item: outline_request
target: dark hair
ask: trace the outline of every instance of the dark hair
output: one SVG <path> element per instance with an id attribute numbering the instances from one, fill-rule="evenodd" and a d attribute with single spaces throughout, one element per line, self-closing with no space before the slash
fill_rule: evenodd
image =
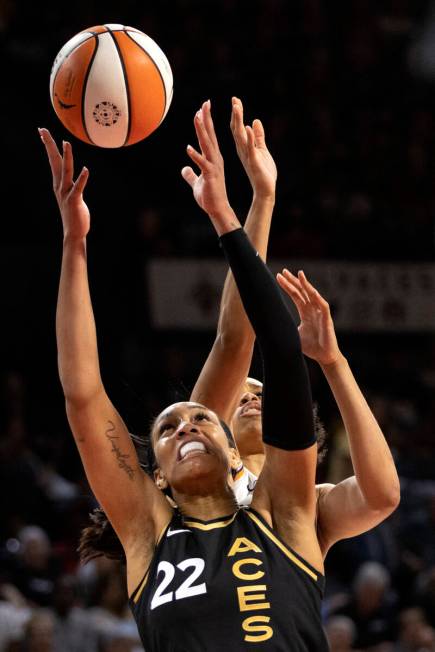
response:
<path id="1" fill-rule="evenodd" d="M 229 444 L 231 448 L 237 448 L 237 447 L 234 436 L 232 432 L 228 426 L 224 421 L 220 419 L 220 424 L 226 435 Z"/>
<path id="2" fill-rule="evenodd" d="M 318 414 L 319 410 L 319 405 L 315 401 L 313 404 L 313 413 L 314 429 L 316 436 L 318 449 L 317 460 L 317 464 L 320 464 L 324 459 L 327 453 L 327 446 L 326 444 L 327 432 L 322 421 L 320 419 Z"/>
<path id="3" fill-rule="evenodd" d="M 114 529 L 102 508 L 99 507 L 94 509 L 90 516 L 91 524 L 84 528 L 81 533 L 79 544 L 77 549 L 81 561 L 85 563 L 97 557 L 102 556 L 125 563 L 126 561 L 124 550 L 118 537 Z"/>

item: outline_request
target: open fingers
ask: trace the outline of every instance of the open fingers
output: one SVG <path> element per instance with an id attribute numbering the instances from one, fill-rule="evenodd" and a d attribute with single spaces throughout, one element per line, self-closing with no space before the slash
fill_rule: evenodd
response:
<path id="1" fill-rule="evenodd" d="M 181 170 L 181 174 L 184 180 L 193 188 L 194 185 L 198 178 L 198 176 L 193 170 L 190 166 L 186 166 Z"/>
<path id="2" fill-rule="evenodd" d="M 204 156 L 209 160 L 213 159 L 215 150 L 212 142 L 207 131 L 203 118 L 203 113 L 202 109 L 195 114 L 194 121 L 194 125 L 196 134 L 201 151 Z"/>
<path id="3" fill-rule="evenodd" d="M 62 193 L 66 193 L 72 188 L 73 184 L 74 166 L 72 150 L 72 145 L 67 141 L 63 141 L 63 152 L 62 171 L 61 184 L 60 188 Z"/>
<path id="4" fill-rule="evenodd" d="M 245 128 L 243 120 L 243 106 L 240 100 L 234 97 L 232 105 L 231 128 L 236 145 L 245 145 L 247 137 Z"/>
<path id="5" fill-rule="evenodd" d="M 325 311 L 329 311 L 329 305 L 328 303 L 307 279 L 304 272 L 301 269 L 298 273 L 298 277 L 302 286 L 312 302 L 319 308 Z"/>
<path id="6" fill-rule="evenodd" d="M 280 286 L 293 301 L 300 312 L 306 304 L 306 301 L 303 295 L 298 288 L 297 285 L 292 282 L 282 274 L 278 273 L 276 277 L 278 282 Z"/>
<path id="7" fill-rule="evenodd" d="M 255 150 L 256 146 L 255 139 L 255 135 L 252 128 L 249 125 L 245 127 L 247 139 L 248 150 L 250 154 L 253 154 Z"/>
<path id="8" fill-rule="evenodd" d="M 53 178 L 53 184 L 55 189 L 60 186 L 62 174 L 62 157 L 54 140 L 49 131 L 45 127 L 37 130 L 38 131 L 46 150 Z"/>
<path id="9" fill-rule="evenodd" d="M 79 196 L 83 194 L 86 185 L 89 177 L 89 170 L 85 167 L 83 167 L 79 175 L 76 180 L 72 191 L 70 196 Z"/>
<path id="10" fill-rule="evenodd" d="M 319 307 L 324 308 L 329 308 L 328 302 L 324 299 L 320 293 L 309 281 L 301 269 L 298 273 L 298 277 L 300 281 L 303 288 L 310 298 L 310 300 L 316 303 Z"/>
<path id="11" fill-rule="evenodd" d="M 232 99 L 230 124 L 230 128 L 234 136 L 234 132 L 236 121 L 237 105 L 235 99 L 237 99 L 233 97 Z"/>
<path id="12" fill-rule="evenodd" d="M 210 100 L 203 103 L 201 110 L 202 118 L 206 132 L 210 142 L 217 151 L 219 151 L 219 146 L 215 131 L 214 125 L 211 113 L 211 104 Z"/>
<path id="13" fill-rule="evenodd" d="M 255 143 L 257 147 L 264 148 L 266 147 L 265 138 L 265 133 L 264 128 L 262 123 L 260 119 L 255 119 L 252 124 L 253 132 L 255 136 Z"/>
<path id="14" fill-rule="evenodd" d="M 201 171 L 204 171 L 207 167 L 208 162 L 205 156 L 199 152 L 194 148 L 190 145 L 187 145 L 187 151 L 188 155 L 195 164 L 199 167 Z"/>
<path id="15" fill-rule="evenodd" d="M 282 273 L 283 275 L 290 284 L 296 287 L 301 295 L 303 296 L 305 303 L 310 304 L 310 297 L 305 290 L 298 276 L 296 276 L 289 271 L 289 270 L 285 268 Z"/>

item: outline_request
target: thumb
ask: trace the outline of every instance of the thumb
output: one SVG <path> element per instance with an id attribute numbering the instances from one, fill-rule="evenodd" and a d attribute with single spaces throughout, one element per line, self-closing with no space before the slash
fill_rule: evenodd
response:
<path id="1" fill-rule="evenodd" d="M 85 167 L 83 167 L 75 183 L 71 194 L 77 196 L 82 195 L 88 180 L 89 176 L 89 170 Z"/>
<path id="2" fill-rule="evenodd" d="M 186 166 L 181 170 L 181 174 L 185 181 L 193 188 L 193 187 L 195 183 L 198 178 L 198 175 L 194 172 L 192 168 L 188 166 Z"/>
<path id="3" fill-rule="evenodd" d="M 248 124 L 246 127 L 247 142 L 248 146 L 248 151 L 251 153 L 255 150 L 256 146 L 256 141 L 255 134 L 253 130 Z"/>
<path id="4" fill-rule="evenodd" d="M 257 147 L 265 147 L 265 132 L 261 120 L 257 119 L 255 119 L 252 124 L 252 128 L 255 136 L 255 140 Z"/>

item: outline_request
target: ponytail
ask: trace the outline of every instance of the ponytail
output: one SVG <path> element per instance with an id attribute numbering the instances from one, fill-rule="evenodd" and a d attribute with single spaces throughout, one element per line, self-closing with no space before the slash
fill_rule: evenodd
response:
<path id="1" fill-rule="evenodd" d="M 125 564 L 125 554 L 120 541 L 116 533 L 102 508 L 98 506 L 89 516 L 91 524 L 84 528 L 81 533 L 78 549 L 77 549 L 81 562 L 86 563 L 91 560 L 100 556 L 104 556 L 110 559 L 120 561 Z"/>

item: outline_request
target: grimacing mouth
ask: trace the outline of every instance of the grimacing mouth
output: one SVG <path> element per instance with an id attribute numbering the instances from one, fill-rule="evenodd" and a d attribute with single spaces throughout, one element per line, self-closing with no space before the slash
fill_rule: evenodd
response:
<path id="1" fill-rule="evenodd" d="M 211 452 L 208 445 L 207 446 L 207 441 L 204 441 L 205 438 L 196 436 L 195 437 L 191 437 L 187 439 L 183 438 L 178 446 L 177 451 L 177 455 L 176 457 L 177 461 L 181 461 L 186 457 L 181 455 L 181 449 L 187 444 L 197 442 L 201 444 L 204 448 L 204 454 L 211 454 Z M 201 449 L 196 449 L 199 450 Z"/>

